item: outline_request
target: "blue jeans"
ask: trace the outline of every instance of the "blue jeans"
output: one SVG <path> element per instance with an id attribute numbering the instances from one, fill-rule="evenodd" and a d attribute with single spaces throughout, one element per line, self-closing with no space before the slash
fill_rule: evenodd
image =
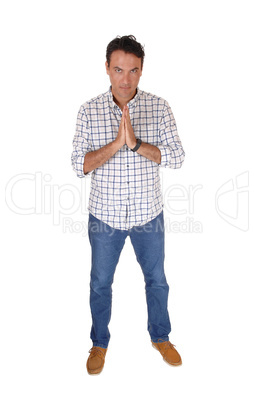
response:
<path id="1" fill-rule="evenodd" d="M 160 342 L 169 340 L 168 335 L 171 330 L 171 326 L 167 308 L 169 287 L 167 283 L 164 271 L 164 224 L 163 211 L 156 218 L 144 225 L 134 227 L 129 230 L 119 230 L 111 227 L 96 218 L 90 214 L 89 219 L 88 231 L 92 252 L 92 260 L 90 290 L 90 303 L 92 318 L 91 338 L 94 346 L 98 346 L 103 348 L 107 348 L 109 343 L 110 335 L 108 327 L 111 316 L 112 292 L 112 285 L 116 267 L 127 236 L 129 236 L 139 263 L 143 272 L 145 283 L 147 307 L 148 311 L 148 331 L 153 342 Z"/>

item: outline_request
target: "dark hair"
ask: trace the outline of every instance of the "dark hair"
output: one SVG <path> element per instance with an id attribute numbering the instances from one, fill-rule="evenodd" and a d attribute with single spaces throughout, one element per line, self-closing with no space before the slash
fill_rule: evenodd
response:
<path id="1" fill-rule="evenodd" d="M 130 35 L 126 36 L 118 36 L 109 43 L 107 47 L 106 53 L 106 57 L 108 65 L 109 66 L 110 65 L 110 61 L 111 55 L 114 51 L 118 50 L 122 50 L 126 53 L 130 53 L 135 55 L 139 58 L 141 58 L 141 68 L 143 67 L 143 63 L 145 54 L 144 49 L 142 45 L 136 41 L 136 39 L 133 35 Z"/>

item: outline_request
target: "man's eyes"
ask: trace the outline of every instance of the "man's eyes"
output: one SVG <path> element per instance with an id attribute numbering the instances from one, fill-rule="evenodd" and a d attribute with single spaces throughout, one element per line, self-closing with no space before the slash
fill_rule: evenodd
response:
<path id="1" fill-rule="evenodd" d="M 138 70 L 136 69 L 134 69 L 129 72 L 131 73 L 137 73 Z M 120 73 L 123 71 L 120 69 L 115 69 L 115 72 Z"/>

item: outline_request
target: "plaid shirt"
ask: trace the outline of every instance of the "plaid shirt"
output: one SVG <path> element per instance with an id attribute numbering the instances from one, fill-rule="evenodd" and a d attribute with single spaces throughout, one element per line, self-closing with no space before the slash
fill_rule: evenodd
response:
<path id="1" fill-rule="evenodd" d="M 162 210 L 163 206 L 159 172 L 159 167 L 180 168 L 184 159 L 184 152 L 178 135 L 175 121 L 170 107 L 164 99 L 138 89 L 136 95 L 128 104 L 131 122 L 136 138 L 140 138 L 144 142 L 157 146 L 161 152 L 161 163 L 158 164 L 132 151 L 125 145 L 112 157 L 100 167 L 85 175 L 83 171 L 84 160 L 86 153 L 97 150 L 114 140 L 117 136 L 122 114 L 121 110 L 113 100 L 111 89 L 107 92 L 83 104 L 80 108 L 77 119 L 76 131 L 73 142 L 72 165 L 78 177 L 82 178 L 91 174 L 91 186 L 88 209 L 90 213 L 113 228 L 127 230 L 135 226 L 143 225 L 156 217 Z"/>

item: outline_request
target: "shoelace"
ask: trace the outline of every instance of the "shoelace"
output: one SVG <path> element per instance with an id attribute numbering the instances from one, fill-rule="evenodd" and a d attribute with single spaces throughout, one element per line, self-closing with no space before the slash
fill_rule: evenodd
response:
<path id="1" fill-rule="evenodd" d="M 104 359 L 105 356 L 104 355 L 102 351 L 96 347 L 92 347 L 89 351 L 90 355 L 90 357 L 94 357 L 98 355 L 99 357 Z"/>
<path id="2" fill-rule="evenodd" d="M 174 346 L 169 340 L 166 346 L 165 351 L 170 348 L 173 349 L 174 349 L 175 344 Z"/>
<path id="3" fill-rule="evenodd" d="M 158 339 L 158 344 L 159 343 L 160 343 L 159 341 L 163 341 L 161 343 L 168 343 L 167 344 L 167 348 L 170 347 L 171 347 L 171 348 L 175 346 L 174 344 L 173 344 L 169 341 L 165 341 L 162 339 Z"/>
<path id="4" fill-rule="evenodd" d="M 166 344 L 163 355 L 165 355 L 166 351 L 170 348 L 170 349 L 174 349 L 174 346 L 176 346 L 169 341 L 166 341 Z M 162 340 L 164 344 L 165 341 Z M 159 342 L 161 339 L 158 339 Z"/>

